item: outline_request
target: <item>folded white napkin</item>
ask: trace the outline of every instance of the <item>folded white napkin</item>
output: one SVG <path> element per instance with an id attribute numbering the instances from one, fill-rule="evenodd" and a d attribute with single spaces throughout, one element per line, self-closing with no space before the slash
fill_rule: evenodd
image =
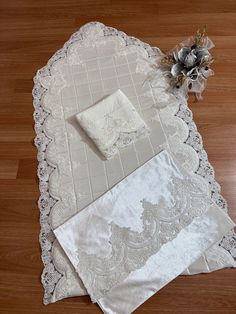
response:
<path id="1" fill-rule="evenodd" d="M 108 159 L 118 152 L 118 149 L 124 147 L 140 138 L 149 134 L 149 129 L 132 104 L 126 96 L 121 90 L 117 90 L 117 91 L 91 107 L 77 114 L 76 117 L 79 123 L 87 134 L 94 142 L 103 155 Z"/>
<path id="2" fill-rule="evenodd" d="M 93 302 L 97 302 L 105 313 L 113 313 L 126 314 L 130 313 L 152 295 L 181 273 L 200 256 L 207 249 L 233 228 L 234 224 L 226 213 L 221 210 L 201 189 L 197 180 L 177 165 L 166 151 L 163 151 L 136 170 L 86 208 L 53 231 L 82 280 Z"/>

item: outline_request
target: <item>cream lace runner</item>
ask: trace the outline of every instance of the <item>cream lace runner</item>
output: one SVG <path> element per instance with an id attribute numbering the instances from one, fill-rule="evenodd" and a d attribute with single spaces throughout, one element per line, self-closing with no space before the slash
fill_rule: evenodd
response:
<path id="1" fill-rule="evenodd" d="M 150 84 L 144 80 L 152 73 L 149 65 L 162 54 L 158 48 L 153 48 L 137 39 L 99 23 L 88 23 L 72 36 L 68 42 L 50 59 L 45 67 L 38 71 L 34 79 L 35 85 L 33 91 L 35 114 L 34 112 L 36 136 L 35 143 L 38 149 L 38 168 L 39 184 L 41 195 L 39 201 L 41 229 L 40 238 L 44 268 L 41 279 L 45 289 L 44 304 L 54 302 L 65 297 L 86 294 L 85 288 L 53 235 L 52 230 L 61 224 L 79 210 L 86 206 L 143 163 L 164 148 L 168 148 L 184 168 L 190 173 L 195 173 L 196 180 L 208 191 L 214 201 L 227 212 L 227 205 L 220 193 L 220 188 L 214 177 L 214 171 L 208 161 L 206 152 L 203 148 L 201 138 L 193 121 L 191 112 L 188 107 L 186 99 L 177 98 L 165 91 L 169 85 L 159 72 L 159 77 L 154 76 Z M 111 93 L 119 88 L 129 97 L 151 129 L 151 134 L 147 141 L 143 141 L 126 149 L 114 159 L 112 163 L 102 163 L 81 134 L 78 142 L 78 133 L 73 116 L 80 110 L 85 109 L 106 95 Z M 200 263 L 202 271 L 210 271 L 205 267 L 206 261 L 213 266 L 210 270 L 226 267 L 235 266 L 236 248 L 236 237 L 233 230 L 217 245 L 208 250 Z M 194 265 L 185 272 L 190 274 L 196 272 Z M 115 57 L 104 59 L 104 52 Z M 84 71 L 84 57 L 89 58 L 86 62 L 86 71 Z M 89 183 L 85 178 L 91 178 Z"/>

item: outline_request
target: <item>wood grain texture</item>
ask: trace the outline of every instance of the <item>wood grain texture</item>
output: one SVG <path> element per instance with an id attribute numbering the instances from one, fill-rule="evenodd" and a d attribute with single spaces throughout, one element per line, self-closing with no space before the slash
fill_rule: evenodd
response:
<path id="1" fill-rule="evenodd" d="M 156 0 L 133 1 L 107 0 L 1 0 L 0 66 L 1 72 L 0 97 L 0 234 L 1 241 L 0 260 L 0 314 L 79 313 L 100 313 L 99 308 L 91 303 L 88 297 L 70 298 L 45 307 L 42 303 L 43 291 L 40 281 L 42 266 L 38 241 L 39 227 L 39 212 L 37 206 L 37 201 L 39 194 L 36 173 L 36 150 L 33 145 L 34 134 L 32 116 L 33 111 L 31 94 L 33 77 L 37 69 L 42 67 L 53 53 L 60 48 L 72 33 L 78 30 L 80 26 L 87 22 L 96 20 L 112 26 L 166 51 L 187 36 L 195 33 L 196 29 L 206 24 L 209 35 L 216 44 L 213 54 L 215 59 L 214 68 L 216 75 L 210 79 L 202 102 L 194 103 L 190 100 L 190 106 L 193 111 L 195 120 L 202 135 L 209 158 L 216 171 L 216 177 L 222 186 L 222 192 L 228 201 L 231 216 L 236 220 L 236 102 L 236 0 L 200 0 L 196 1 Z M 173 313 L 177 314 L 194 313 L 210 313 L 225 314 L 236 313 L 236 270 L 228 269 L 209 274 L 189 277 L 179 277 L 154 296 L 138 309 L 136 313 Z"/>

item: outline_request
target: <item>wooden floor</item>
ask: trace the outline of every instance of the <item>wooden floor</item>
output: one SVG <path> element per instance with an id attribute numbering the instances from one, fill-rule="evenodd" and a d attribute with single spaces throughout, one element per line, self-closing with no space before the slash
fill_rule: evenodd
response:
<path id="1" fill-rule="evenodd" d="M 32 115 L 33 111 L 31 94 L 33 77 L 37 69 L 42 67 L 53 53 L 60 48 L 72 33 L 78 30 L 80 26 L 89 21 L 99 21 L 112 26 L 166 51 L 187 36 L 195 33 L 196 29 L 207 24 L 208 33 L 217 46 L 213 52 L 215 60 L 214 66 L 215 76 L 210 78 L 203 102 L 190 104 L 195 120 L 202 135 L 209 158 L 216 171 L 216 176 L 222 187 L 222 191 L 228 202 L 231 216 L 236 220 L 236 45 L 236 0 L 185 0 L 181 1 L 175 0 L 112 1 L 80 0 L 0 0 L 1 25 L 0 40 L 0 66 L 1 70 L 0 93 L 0 235 L 1 242 L 0 255 L 0 313 L 9 314 L 22 313 L 26 314 L 51 313 L 73 314 L 78 313 L 101 313 L 96 305 L 91 304 L 88 297 L 70 298 L 45 307 L 42 303 L 43 291 L 40 281 L 42 266 L 38 241 L 39 227 L 39 212 L 36 204 L 39 194 L 36 173 L 36 150 L 33 145 L 34 136 Z M 154 296 L 138 309 L 136 313 L 173 313 L 177 314 L 190 313 L 236 313 L 236 270 L 227 269 L 210 274 L 187 277 L 179 277 Z"/>

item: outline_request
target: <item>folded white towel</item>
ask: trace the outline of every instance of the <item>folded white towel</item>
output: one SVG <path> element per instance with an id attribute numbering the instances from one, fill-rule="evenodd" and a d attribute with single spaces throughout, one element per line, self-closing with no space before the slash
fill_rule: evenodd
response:
<path id="1" fill-rule="evenodd" d="M 108 159 L 118 152 L 118 149 L 126 146 L 140 138 L 149 134 L 149 129 L 132 104 L 126 96 L 121 90 L 117 90 L 117 91 L 93 106 L 77 114 L 76 117 L 80 125 L 94 142 L 103 155 Z"/>

